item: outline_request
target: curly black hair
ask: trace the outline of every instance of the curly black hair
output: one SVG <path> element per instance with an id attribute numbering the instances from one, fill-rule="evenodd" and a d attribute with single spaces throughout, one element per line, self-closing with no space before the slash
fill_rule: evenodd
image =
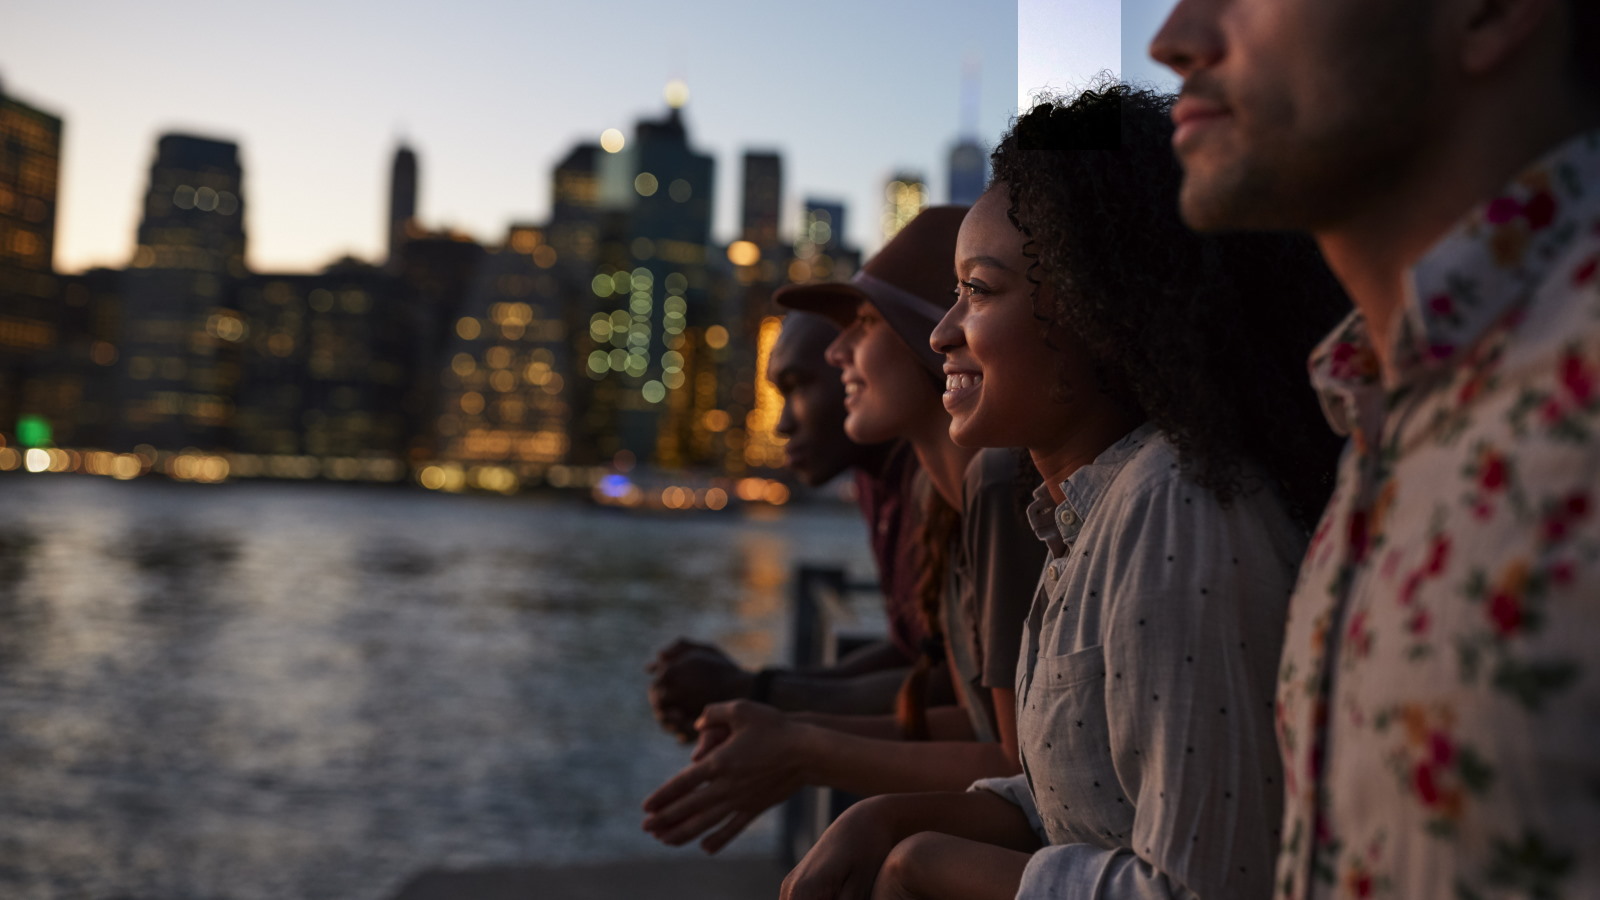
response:
<path id="1" fill-rule="evenodd" d="M 1018 118 L 992 155 L 992 183 L 1008 191 L 1010 220 L 1024 234 L 1029 280 L 1052 286 L 1049 309 L 1035 287 L 1035 314 L 1048 326 L 1067 328 L 1087 345 L 1103 389 L 1131 411 L 1154 422 L 1174 442 L 1187 474 L 1227 503 L 1240 491 L 1245 460 L 1253 460 L 1280 486 L 1296 519 L 1309 526 L 1326 503 L 1341 442 L 1326 425 L 1309 384 L 1305 359 L 1318 340 L 1349 311 L 1349 303 L 1309 238 L 1279 234 L 1198 235 L 1182 223 L 1177 205 L 1182 172 L 1170 146 L 1172 97 L 1105 77 L 1074 97 L 1046 97 Z"/>

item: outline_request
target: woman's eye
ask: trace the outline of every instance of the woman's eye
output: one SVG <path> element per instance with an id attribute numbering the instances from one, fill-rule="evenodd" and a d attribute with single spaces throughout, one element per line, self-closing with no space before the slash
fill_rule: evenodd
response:
<path id="1" fill-rule="evenodd" d="M 969 296 L 977 296 L 984 295 L 989 293 L 987 287 L 969 281 L 958 282 L 957 291 L 958 297 L 961 291 L 965 291 Z"/>

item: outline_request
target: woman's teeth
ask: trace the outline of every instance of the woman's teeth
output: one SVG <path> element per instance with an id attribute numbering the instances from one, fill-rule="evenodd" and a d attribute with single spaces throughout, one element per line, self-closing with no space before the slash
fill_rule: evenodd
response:
<path id="1" fill-rule="evenodd" d="M 955 391 L 981 385 L 982 381 L 982 375 L 970 374 L 947 374 L 946 391 Z"/>
<path id="2" fill-rule="evenodd" d="M 844 390 L 846 396 L 851 396 L 858 392 L 860 385 L 854 382 L 847 382 L 843 384 Z"/>

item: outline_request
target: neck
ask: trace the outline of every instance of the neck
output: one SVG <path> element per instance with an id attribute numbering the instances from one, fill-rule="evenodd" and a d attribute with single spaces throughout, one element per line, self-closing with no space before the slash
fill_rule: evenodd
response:
<path id="1" fill-rule="evenodd" d="M 930 421 L 929 426 L 907 438 L 937 493 L 956 510 L 963 509 L 963 484 L 967 465 L 977 453 L 977 449 L 960 447 L 948 437 L 949 421 L 945 415 Z"/>
<path id="2" fill-rule="evenodd" d="M 1061 485 L 1077 470 L 1090 463 L 1114 443 L 1139 425 L 1141 418 L 1117 410 L 1110 415 L 1102 416 L 1087 427 L 1082 428 L 1067 440 L 1042 448 L 1028 447 L 1031 457 L 1055 503 L 1059 505 L 1066 499 Z"/>
<path id="3" fill-rule="evenodd" d="M 1336 275 L 1363 316 L 1386 380 L 1394 375 L 1393 341 L 1407 296 L 1409 272 L 1467 213 L 1499 192 L 1515 176 L 1559 143 L 1595 124 L 1595 117 L 1563 102 L 1529 103 L 1524 92 L 1502 89 L 1502 95 L 1457 116 L 1454 127 L 1441 130 L 1426 150 L 1415 155 L 1410 173 L 1341 220 L 1312 231 L 1332 272 Z"/>
<path id="4" fill-rule="evenodd" d="M 859 449 L 851 463 L 851 467 L 865 473 L 869 476 L 875 478 L 880 478 L 884 475 L 893 449 L 897 445 L 897 441 L 889 441 L 878 444 L 864 445 L 858 445 Z"/>

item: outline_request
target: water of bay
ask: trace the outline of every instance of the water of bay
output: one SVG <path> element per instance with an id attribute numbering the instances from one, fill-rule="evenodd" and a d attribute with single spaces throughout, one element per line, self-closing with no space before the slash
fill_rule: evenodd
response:
<path id="1" fill-rule="evenodd" d="M 422 868 L 637 857 L 672 852 L 638 831 L 638 800 L 686 761 L 687 751 L 658 731 L 645 704 L 642 665 L 657 646 L 682 633 L 719 641 L 752 666 L 779 658 L 785 645 L 787 580 L 798 561 L 843 564 L 858 576 L 872 574 L 863 529 L 852 509 L 826 503 L 767 514 L 631 515 L 554 499 L 445 496 L 408 489 L 291 484 L 193 485 L 18 474 L 0 478 L 0 897 L 142 900 L 256 900 L 260 898 L 379 900 Z M 776 837 L 764 821 L 731 850 L 769 851 Z"/>

